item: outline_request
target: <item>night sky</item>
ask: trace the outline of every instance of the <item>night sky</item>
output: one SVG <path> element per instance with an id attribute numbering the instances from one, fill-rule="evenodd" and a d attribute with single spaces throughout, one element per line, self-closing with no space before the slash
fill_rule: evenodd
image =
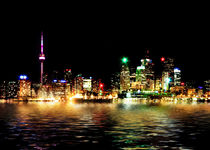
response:
<path id="1" fill-rule="evenodd" d="M 125 56 L 129 57 L 130 63 L 133 66 L 140 65 L 140 60 L 145 54 L 145 50 L 149 48 L 151 56 L 155 62 L 159 61 L 161 56 L 168 56 L 175 57 L 177 66 L 182 70 L 184 80 L 196 80 L 200 81 L 209 79 L 209 51 L 210 47 L 209 40 L 209 27 L 205 19 L 200 17 L 183 15 L 178 16 L 162 17 L 157 16 L 153 18 L 150 17 L 143 19 L 138 15 L 113 15 L 107 16 L 79 14 L 74 13 L 70 15 L 61 16 L 46 15 L 26 18 L 26 16 L 22 16 L 15 15 L 9 18 L 7 17 L 3 18 L 1 24 L 0 58 L 1 69 L 0 80 L 15 80 L 19 74 L 27 74 L 34 81 L 39 81 L 40 65 L 38 59 L 40 51 L 40 32 L 44 31 L 44 52 L 46 56 L 45 67 L 45 71 L 50 72 L 55 69 L 71 68 L 73 72 L 94 75 L 103 78 L 108 78 L 110 74 L 120 70 L 120 61 L 121 57 Z"/>

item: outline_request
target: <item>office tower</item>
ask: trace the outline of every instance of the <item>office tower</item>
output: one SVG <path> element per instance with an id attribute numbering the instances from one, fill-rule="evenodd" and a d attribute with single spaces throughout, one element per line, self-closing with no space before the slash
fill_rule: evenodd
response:
<path id="1" fill-rule="evenodd" d="M 72 70 L 70 69 L 65 69 L 64 72 L 64 81 L 65 79 L 69 88 L 69 91 L 72 92 L 73 88 L 73 83 Z"/>
<path id="2" fill-rule="evenodd" d="M 163 72 L 167 72 L 169 76 L 170 80 L 171 78 L 170 86 L 173 86 L 174 82 L 174 58 L 166 57 L 162 57 L 161 59 L 161 63 L 163 68 Z"/>
<path id="3" fill-rule="evenodd" d="M 74 79 L 74 84 L 73 93 L 76 94 L 83 94 L 83 78 L 81 74 L 78 74 Z"/>
<path id="4" fill-rule="evenodd" d="M 160 79 L 156 79 L 155 82 L 155 91 L 160 91 L 161 89 L 161 80 Z"/>
<path id="5" fill-rule="evenodd" d="M 120 76 L 120 92 L 124 91 L 128 91 L 130 88 L 130 73 L 128 65 L 128 60 L 125 56 L 122 60 L 122 66 Z"/>
<path id="6" fill-rule="evenodd" d="M 198 97 L 202 97 L 203 95 L 203 89 L 198 89 L 197 95 Z"/>
<path id="7" fill-rule="evenodd" d="M 112 74 L 110 82 L 111 86 L 111 89 L 113 94 L 118 94 L 119 93 L 120 85 L 120 73 L 118 72 L 113 74 Z"/>
<path id="8" fill-rule="evenodd" d="M 132 67 L 130 69 L 130 83 L 133 84 L 131 83 L 136 82 L 136 68 Z"/>
<path id="9" fill-rule="evenodd" d="M 134 90 L 146 89 L 144 88 L 146 87 L 144 82 L 146 81 L 146 76 L 144 72 L 145 66 L 137 66 L 135 76 L 135 82 L 132 82 L 131 84 L 131 88 Z"/>
<path id="10" fill-rule="evenodd" d="M 154 65 L 155 64 L 153 64 L 151 59 L 149 59 L 148 52 L 147 53 L 147 54 L 144 59 L 141 59 L 141 67 L 137 68 L 138 71 L 141 76 L 140 81 L 141 79 L 141 84 L 144 85 L 144 89 L 147 90 L 154 90 L 154 68 L 153 70 Z"/>
<path id="11" fill-rule="evenodd" d="M 20 75 L 19 78 L 19 90 L 18 94 L 19 92 L 18 96 L 21 97 L 30 97 L 31 95 L 31 82 L 29 81 L 27 76 L 25 75 Z"/>
<path id="12" fill-rule="evenodd" d="M 210 80 L 206 80 L 205 82 L 204 80 L 204 85 L 207 92 L 209 92 L 210 90 Z"/>
<path id="13" fill-rule="evenodd" d="M 53 80 L 52 87 L 52 92 L 54 97 L 67 98 L 65 97 L 69 96 L 69 86 L 67 85 L 67 81 L 65 80 Z"/>
<path id="14" fill-rule="evenodd" d="M 8 98 L 17 98 L 18 94 L 17 96 L 18 90 L 18 83 L 15 81 L 9 81 L 7 87 L 7 93 L 6 91 L 7 95 L 6 93 L 7 97 Z"/>
<path id="15" fill-rule="evenodd" d="M 93 79 L 92 82 L 92 91 L 95 95 L 98 94 L 99 84 L 99 82 L 98 81 Z"/>
<path id="16" fill-rule="evenodd" d="M 1 99 L 5 99 L 6 97 L 7 83 L 8 82 L 4 81 L 0 83 L 0 97 Z"/>
<path id="17" fill-rule="evenodd" d="M 39 57 L 39 58 L 41 65 L 40 78 L 40 83 L 43 84 L 43 68 L 44 70 L 43 66 L 44 68 L 43 64 L 45 59 L 45 54 L 43 52 L 43 32 L 41 32 L 41 53 Z"/>
<path id="18" fill-rule="evenodd" d="M 69 83 L 71 83 L 72 79 L 72 74 L 71 69 L 65 69 L 64 72 L 64 80 L 65 80 Z"/>
<path id="19" fill-rule="evenodd" d="M 83 90 L 86 91 L 91 92 L 92 88 L 92 78 L 88 79 L 83 79 Z"/>
<path id="20" fill-rule="evenodd" d="M 137 66 L 136 73 L 136 82 L 143 82 L 141 81 L 146 80 L 145 77 L 146 79 L 144 72 L 145 66 Z"/>
<path id="21" fill-rule="evenodd" d="M 167 72 L 162 72 L 162 90 L 164 91 L 168 91 L 169 89 L 169 85 L 171 81 L 170 76 L 169 78 L 169 73 Z"/>
<path id="22" fill-rule="evenodd" d="M 178 68 L 174 68 L 174 86 L 180 86 L 181 84 L 181 70 Z"/>

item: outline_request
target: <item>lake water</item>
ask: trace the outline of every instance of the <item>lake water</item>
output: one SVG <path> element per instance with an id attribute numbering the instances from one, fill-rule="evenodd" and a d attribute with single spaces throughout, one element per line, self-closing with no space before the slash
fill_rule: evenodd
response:
<path id="1" fill-rule="evenodd" d="M 0 146 L 9 149 L 99 149 L 170 149 L 208 149 L 209 144 L 208 142 L 210 134 L 210 104 L 160 104 L 156 105 L 148 103 L 133 102 L 121 103 L 83 103 L 77 104 L 70 102 L 27 102 L 29 103 L 0 102 Z"/>

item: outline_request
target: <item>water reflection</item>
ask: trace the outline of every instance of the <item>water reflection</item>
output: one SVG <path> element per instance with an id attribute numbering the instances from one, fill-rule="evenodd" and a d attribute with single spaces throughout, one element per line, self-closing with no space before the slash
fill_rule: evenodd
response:
<path id="1" fill-rule="evenodd" d="M 209 145 L 204 141 L 210 132 L 210 105 L 206 104 L 198 104 L 194 105 L 190 104 L 176 104 L 176 105 L 157 103 L 142 104 L 141 102 L 127 103 L 81 103 L 79 104 L 71 102 L 52 102 L 16 103 L 10 102 L 12 103 L 0 103 L 0 141 L 1 145 L 13 149 L 65 149 L 69 148 L 76 149 L 127 149 L 131 148 L 140 149 L 198 149 Z"/>

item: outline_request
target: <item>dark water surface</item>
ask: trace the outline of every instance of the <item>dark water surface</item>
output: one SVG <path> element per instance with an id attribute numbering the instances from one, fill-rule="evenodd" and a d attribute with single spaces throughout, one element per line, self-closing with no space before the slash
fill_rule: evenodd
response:
<path id="1" fill-rule="evenodd" d="M 164 104 L 156 105 L 136 103 L 92 103 L 74 104 L 71 102 L 40 102 L 18 103 L 0 103 L 0 141 L 1 147 L 5 147 L 8 149 L 99 149 L 97 150 L 104 149 L 208 149 L 210 137 L 210 104 Z"/>

